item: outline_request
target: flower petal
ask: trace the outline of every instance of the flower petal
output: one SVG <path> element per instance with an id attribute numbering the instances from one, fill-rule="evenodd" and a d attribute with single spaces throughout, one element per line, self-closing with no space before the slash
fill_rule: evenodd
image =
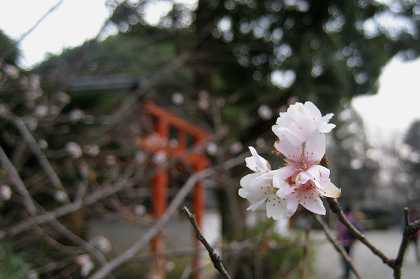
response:
<path id="1" fill-rule="evenodd" d="M 309 137 L 304 146 L 304 156 L 307 161 L 316 162 L 322 161 L 321 160 L 325 154 L 326 150 L 326 136 L 323 134 L 315 133 L 310 137 Z"/>
<path id="2" fill-rule="evenodd" d="M 291 176 L 296 172 L 296 168 L 292 165 L 291 166 L 290 164 L 286 166 L 272 171 L 269 173 L 273 175 L 273 180 L 275 176 L 277 178 L 275 179 L 284 180 L 285 180 Z"/>
<path id="3" fill-rule="evenodd" d="M 286 206 L 285 201 L 274 195 L 271 195 L 273 196 L 268 197 L 266 203 L 266 209 L 267 217 L 271 217 L 275 220 L 286 218 Z"/>
<path id="4" fill-rule="evenodd" d="M 332 131 L 336 126 L 337 125 L 328 123 L 333 116 L 335 114 L 330 113 L 322 117 L 320 121 L 319 128 L 319 132 L 324 133 L 328 133 Z"/>
<path id="5" fill-rule="evenodd" d="M 271 167 L 268 161 L 259 155 L 255 149 L 256 148 L 254 148 L 250 146 L 249 148 L 252 155 L 252 156 L 245 158 L 246 166 L 250 169 L 255 172 L 261 172 L 270 171 Z"/>
<path id="6" fill-rule="evenodd" d="M 339 198 L 341 194 L 341 189 L 340 189 L 337 187 L 328 179 L 327 181 L 321 181 L 317 187 L 318 192 L 323 196 L 333 198 Z"/>
<path id="7" fill-rule="evenodd" d="M 276 193 L 277 196 L 281 198 L 286 199 L 292 194 L 295 193 L 295 188 L 288 184 L 285 184 L 280 187 L 278 187 L 278 191 Z"/>
<path id="8" fill-rule="evenodd" d="M 326 214 L 326 210 L 320 197 L 318 193 L 314 191 L 310 192 L 308 192 L 300 195 L 300 201 L 299 199 L 300 204 L 308 210 L 316 214 L 324 215 Z"/>
<path id="9" fill-rule="evenodd" d="M 240 180 L 240 186 L 243 187 L 239 189 L 239 195 L 242 197 L 248 199 L 252 203 L 259 201 L 265 197 L 265 193 L 266 187 L 271 187 L 272 180 L 271 176 L 264 175 L 257 173 L 253 173 L 245 176 Z"/>
<path id="10" fill-rule="evenodd" d="M 312 119 L 317 120 L 321 118 L 322 116 L 320 111 L 319 110 L 312 102 L 308 101 L 304 103 L 305 112 L 306 110 L 307 114 L 309 114 Z"/>
<path id="11" fill-rule="evenodd" d="M 296 194 L 293 194 L 289 195 L 286 201 L 287 203 L 287 215 L 289 218 L 293 215 L 294 215 L 297 210 L 299 203 L 299 201 Z"/>
<path id="12" fill-rule="evenodd" d="M 274 147 L 289 160 L 296 161 L 300 160 L 302 158 L 303 150 L 303 142 L 295 135 L 288 129 L 279 127 L 275 125 L 273 127 L 273 132 L 278 136 L 279 140 L 275 143 Z"/>

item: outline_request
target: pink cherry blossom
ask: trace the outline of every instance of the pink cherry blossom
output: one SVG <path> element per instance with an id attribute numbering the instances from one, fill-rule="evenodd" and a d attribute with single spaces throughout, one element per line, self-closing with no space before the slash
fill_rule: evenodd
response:
<path id="1" fill-rule="evenodd" d="M 253 211 L 262 206 L 265 205 L 267 217 L 270 217 L 276 220 L 286 217 L 286 205 L 283 199 L 282 199 L 276 195 L 277 189 L 273 187 L 273 176 L 275 175 L 285 178 L 292 173 L 283 174 L 288 171 L 285 169 L 277 170 L 273 171 L 268 161 L 259 155 L 253 147 L 249 147 L 252 155 L 245 159 L 247 167 L 254 172 L 243 177 L 240 182 L 239 196 L 248 200 L 251 204 L 247 209 Z"/>
<path id="2" fill-rule="evenodd" d="M 286 113 L 282 113 L 273 127 L 273 131 L 277 136 L 279 140 L 275 143 L 275 147 L 285 158 L 288 171 L 291 175 L 287 177 L 276 175 L 273 176 L 273 183 L 274 187 L 279 189 L 277 192 L 278 197 L 286 200 L 287 206 L 287 214 L 289 217 L 295 213 L 299 204 L 315 214 L 325 214 L 325 208 L 322 203 L 321 196 L 336 198 L 340 196 L 341 191 L 331 182 L 329 169 L 324 167 L 319 164 L 325 154 L 326 148 L 326 134 L 336 126 L 327 122 L 332 118 L 332 113 L 323 117 L 315 105 L 307 101 L 305 104 L 297 103 L 289 108 Z"/>
<path id="3" fill-rule="evenodd" d="M 332 183 L 329 177 L 330 173 L 329 169 L 319 165 L 313 165 L 306 169 L 305 169 L 298 165 L 291 164 L 286 167 L 295 169 L 292 175 L 286 178 L 283 176 L 277 175 L 273 176 L 273 186 L 279 189 L 276 194 L 279 197 L 286 200 L 287 214 L 288 217 L 292 216 L 296 211 L 299 204 L 300 204 L 308 210 L 317 214 L 325 215 L 326 211 L 321 199 L 321 196 L 333 198 L 338 198 L 342 191 Z"/>
<path id="4" fill-rule="evenodd" d="M 305 102 L 304 104 L 297 102 L 289 107 L 287 111 L 283 113 L 278 117 L 276 123 L 272 128 L 273 132 L 280 138 L 286 129 L 288 131 L 289 137 L 293 137 L 295 143 L 299 143 L 301 144 L 315 132 L 324 134 L 330 132 L 336 125 L 328 123 L 333 116 L 333 114 L 322 115 L 318 108 L 311 102 Z"/>
<path id="5" fill-rule="evenodd" d="M 285 113 L 281 113 L 272 129 L 278 139 L 274 146 L 284 157 L 286 165 L 280 169 L 272 170 L 269 162 L 259 155 L 254 148 L 250 146 L 251 156 L 245 159 L 247 167 L 254 172 L 243 177 L 240 182 L 239 195 L 248 200 L 251 204 L 248 209 L 253 210 L 265 204 L 268 216 L 278 220 L 287 217 L 291 217 L 296 211 L 299 205 L 314 213 L 323 215 L 327 212 L 320 197 L 338 198 L 342 192 L 330 181 L 330 170 L 319 164 L 326 153 L 326 136 L 336 125 L 328 123 L 334 114 L 322 115 L 318 108 L 310 102 L 292 104 Z"/>

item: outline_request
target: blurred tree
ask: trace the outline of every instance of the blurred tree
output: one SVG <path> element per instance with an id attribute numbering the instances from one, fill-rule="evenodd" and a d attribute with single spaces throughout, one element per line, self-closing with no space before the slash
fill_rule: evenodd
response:
<path id="1" fill-rule="evenodd" d="M 411 124 L 405 136 L 404 143 L 407 145 L 400 148 L 400 157 L 403 164 L 404 172 L 399 174 L 401 178 L 400 185 L 402 183 L 405 187 L 402 189 L 407 200 L 405 201 L 413 206 L 417 206 L 420 200 L 420 121 L 418 120 Z"/>
<path id="2" fill-rule="evenodd" d="M 16 46 L 14 41 L 7 36 L 0 29 L 0 66 L 3 62 L 5 63 L 15 65 L 16 63 L 19 52 L 17 47 Z"/>
<path id="3" fill-rule="evenodd" d="M 371 201 L 366 200 L 368 194 L 376 189 L 379 172 L 380 168 L 379 163 L 372 154 L 372 148 L 369 143 L 365 133 L 365 129 L 361 118 L 354 109 L 350 107 L 340 113 L 337 118 L 336 122 L 338 127 L 333 136 L 333 141 L 328 152 L 328 157 L 334 178 L 334 183 L 340 186 L 343 193 L 342 195 L 345 202 L 354 206 L 364 206 Z"/>
<path id="4" fill-rule="evenodd" d="M 39 67 L 40 71 L 49 72 L 54 71 L 65 77 L 89 74 L 133 74 L 147 76 L 163 65 L 163 61 L 174 60 L 180 53 L 191 53 L 187 64 L 159 86 L 154 98 L 166 102 L 174 92 L 182 92 L 187 104 L 197 104 L 193 107 L 184 108 L 200 116 L 213 131 L 224 129 L 228 131 L 219 147 L 230 146 L 237 139 L 244 145 L 253 144 L 257 137 L 271 136 L 270 129 L 278 111 L 290 101 L 298 99 L 314 101 L 324 111 L 338 111 L 357 95 L 375 93 L 378 76 L 383 65 L 397 53 L 407 59 L 415 58 L 419 49 L 418 43 L 419 9 L 415 1 L 392 1 L 387 4 L 377 1 L 341 1 L 271 0 L 259 1 L 221 0 L 217 1 L 199 0 L 192 5 L 177 1 L 171 2 L 163 1 L 125 1 L 115 5 L 109 24 L 118 28 L 119 33 L 101 42 L 89 42 L 78 48 L 66 51 L 63 55 L 49 59 Z M 353 139 L 349 140 L 337 136 L 337 152 L 344 152 L 345 156 L 339 156 L 339 181 L 348 188 L 360 185 L 354 199 L 361 195 L 370 175 L 378 167 L 361 155 L 366 151 L 366 139 L 357 132 L 348 131 Z M 146 19 L 147 8 L 164 3 L 168 6 L 167 12 L 157 24 L 150 24 Z M 231 200 L 232 193 L 223 190 L 220 197 L 221 203 L 230 214 L 224 217 L 226 227 L 233 222 L 232 218 L 236 202 Z M 226 228 L 225 237 L 234 239 L 240 234 L 241 224 Z M 355 156 L 347 142 L 361 140 L 361 148 Z M 366 167 L 358 182 L 352 180 L 356 171 L 355 165 Z M 222 161 L 227 155 L 221 155 L 214 159 Z M 216 107 L 220 116 L 214 117 Z M 358 126 L 359 120 L 350 124 Z"/>

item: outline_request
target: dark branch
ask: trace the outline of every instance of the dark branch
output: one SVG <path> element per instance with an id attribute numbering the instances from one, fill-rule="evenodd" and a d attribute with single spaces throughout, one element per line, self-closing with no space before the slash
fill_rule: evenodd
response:
<path id="1" fill-rule="evenodd" d="M 332 212 L 337 215 L 338 219 L 344 224 L 352 235 L 361 242 L 374 254 L 380 258 L 385 264 L 394 269 L 395 264 L 394 260 L 393 260 L 389 258 L 381 251 L 370 242 L 354 225 L 349 222 L 336 200 L 331 198 L 326 199 Z"/>
<path id="2" fill-rule="evenodd" d="M 196 235 L 198 239 L 203 245 L 206 249 L 214 266 L 222 276 L 223 278 L 227 279 L 231 279 L 231 277 L 227 271 L 224 265 L 220 256 L 208 242 L 202 234 L 193 214 L 189 211 L 187 207 L 184 207 L 183 209 L 187 216 L 195 231 Z"/>

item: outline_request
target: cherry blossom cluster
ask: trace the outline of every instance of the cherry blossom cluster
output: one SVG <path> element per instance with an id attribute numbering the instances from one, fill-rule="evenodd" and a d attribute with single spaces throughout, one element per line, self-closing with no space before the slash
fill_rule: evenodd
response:
<path id="1" fill-rule="evenodd" d="M 272 130 L 278 139 L 273 146 L 285 158 L 285 165 L 278 169 L 272 170 L 270 163 L 258 154 L 254 147 L 249 147 L 252 156 L 245 158 L 246 166 L 254 172 L 245 176 L 240 181 L 239 195 L 250 202 L 249 211 L 265 206 L 267 216 L 277 220 L 284 218 L 289 218 L 297 211 L 299 204 L 313 213 L 325 215 L 326 210 L 320 197 L 338 198 L 342 192 L 330 181 L 330 170 L 320 164 L 326 152 L 326 136 L 336 125 L 328 123 L 334 114 L 322 115 L 318 108 L 311 102 L 299 103 L 290 106 L 286 112 L 280 114 Z"/>

